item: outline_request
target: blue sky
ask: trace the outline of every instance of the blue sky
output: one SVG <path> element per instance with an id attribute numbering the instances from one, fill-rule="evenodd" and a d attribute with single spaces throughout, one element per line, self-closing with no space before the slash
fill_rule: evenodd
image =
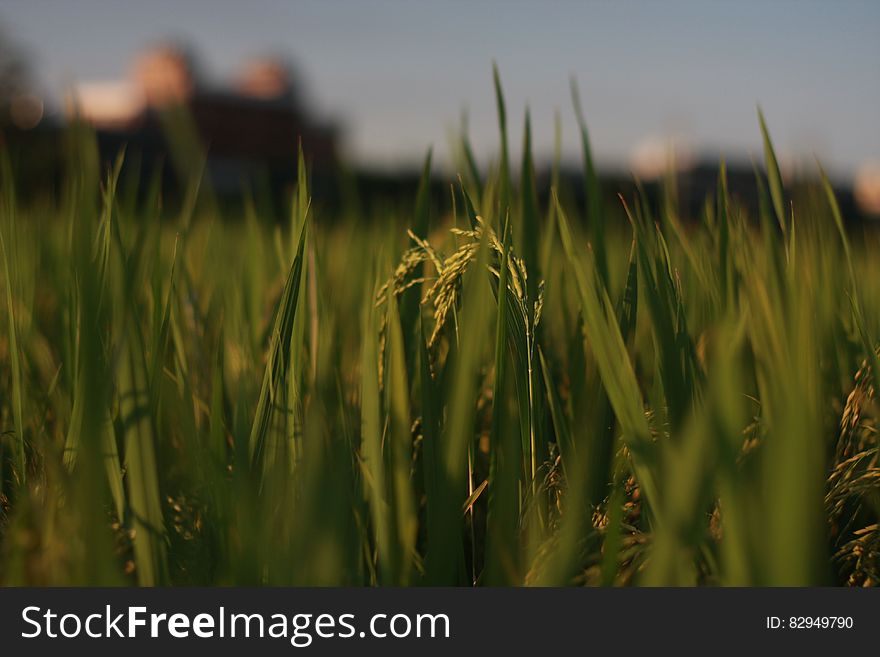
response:
<path id="1" fill-rule="evenodd" d="M 233 74 L 247 58 L 273 52 L 289 55 L 301 70 L 316 111 L 345 125 L 347 151 L 361 161 L 395 164 L 417 161 L 431 144 L 443 161 L 448 154 L 449 132 L 467 108 L 473 145 L 484 162 L 497 151 L 498 140 L 491 84 L 491 61 L 497 60 L 507 96 L 511 139 L 518 147 L 525 105 L 530 107 L 538 157 L 552 153 L 554 112 L 562 113 L 565 156 L 577 158 L 578 144 L 568 91 L 570 75 L 578 79 L 597 157 L 605 163 L 623 165 L 644 140 L 675 134 L 703 154 L 736 156 L 761 153 L 755 108 L 760 102 L 782 156 L 818 156 L 841 176 L 849 174 L 867 160 L 880 160 L 880 2 L 847 0 L 640 2 L 475 2 L 361 1 L 287 2 L 264 0 L 207 2 L 155 0 L 148 2 L 6 0 L 0 7 L 0 24 L 31 56 L 42 87 L 56 95 L 69 82 L 123 77 L 136 51 L 166 37 L 188 42 L 200 56 L 209 75 L 219 82 Z"/>

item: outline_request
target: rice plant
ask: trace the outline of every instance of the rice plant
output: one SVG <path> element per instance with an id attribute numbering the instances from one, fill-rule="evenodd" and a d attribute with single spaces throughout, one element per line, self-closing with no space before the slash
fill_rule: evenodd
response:
<path id="1" fill-rule="evenodd" d="M 203 180 L 204 158 L 189 152 L 185 200 L 176 212 L 165 208 L 159 184 L 122 195 L 119 181 L 126 154 L 104 170 L 87 128 L 71 126 L 69 167 L 59 199 L 26 204 L 16 200 L 16 165 L 3 160 L 0 244 L 3 319 L 0 331 L 0 583 L 7 585 L 711 585 L 876 585 L 880 580 L 880 410 L 877 393 L 880 274 L 876 234 L 849 232 L 825 174 L 817 168 L 819 184 L 793 187 L 782 177 L 763 115 L 755 125 L 764 138 L 764 167 L 756 167 L 757 213 L 729 192 L 724 168 L 699 217 L 681 216 L 670 179 L 659 207 L 641 189 L 606 204 L 591 154 L 586 121 L 572 86 L 583 156 L 583 212 L 560 181 L 558 154 L 547 204 L 538 195 L 527 113 L 518 181 L 509 163 L 507 111 L 498 72 L 494 72 L 502 154 L 488 173 L 477 170 L 466 136 L 449 209 L 431 203 L 431 154 L 412 211 L 398 216 L 343 216 L 332 222 L 310 203 L 307 156 L 302 154 L 287 225 L 274 225 L 251 203 L 234 213 L 218 203 Z"/>

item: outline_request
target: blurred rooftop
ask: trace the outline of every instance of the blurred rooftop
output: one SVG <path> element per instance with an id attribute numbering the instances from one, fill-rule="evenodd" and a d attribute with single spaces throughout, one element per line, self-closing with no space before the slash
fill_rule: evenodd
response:
<path id="1" fill-rule="evenodd" d="M 163 112 L 178 107 L 185 108 L 200 144 L 207 155 L 207 170 L 216 192 L 223 194 L 239 194 L 261 176 L 267 176 L 272 187 L 291 183 L 295 179 L 298 142 L 302 142 L 312 167 L 320 177 L 336 165 L 336 128 L 315 118 L 299 95 L 292 68 L 279 58 L 264 57 L 247 62 L 233 78 L 220 84 L 207 82 L 201 73 L 195 52 L 174 44 L 164 43 L 138 53 L 125 79 L 83 82 L 74 86 L 65 103 L 67 117 L 77 116 L 95 126 L 104 159 L 113 159 L 114 150 L 126 145 L 147 158 L 149 164 L 175 157 L 175 150 L 162 119 Z"/>

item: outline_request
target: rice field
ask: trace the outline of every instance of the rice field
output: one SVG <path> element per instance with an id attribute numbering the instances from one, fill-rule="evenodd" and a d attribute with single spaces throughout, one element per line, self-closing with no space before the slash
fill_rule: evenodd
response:
<path id="1" fill-rule="evenodd" d="M 256 202 L 233 214 L 213 201 L 194 152 L 182 207 L 166 208 L 159 183 L 136 190 L 121 177 L 125 154 L 109 169 L 98 162 L 93 136 L 81 125 L 69 129 L 69 163 L 59 201 L 25 204 L 15 200 L 15 162 L 3 161 L 0 269 L 0 585 L 21 585 L 692 586 L 813 585 L 870 586 L 880 583 L 880 403 L 877 398 L 880 274 L 877 233 L 847 228 L 824 172 L 809 186 L 784 185 L 763 116 L 764 163 L 756 168 L 757 213 L 728 191 L 724 168 L 699 217 L 681 217 L 672 176 L 657 206 L 641 192 L 603 203 L 585 122 L 575 97 L 582 147 L 585 208 L 577 207 L 553 163 L 549 203 L 539 200 L 526 117 L 522 163 L 509 162 L 507 112 L 496 74 L 501 151 L 489 173 L 477 169 L 465 136 L 460 141 L 459 179 L 449 180 L 449 203 L 439 208 L 429 195 L 430 154 L 418 197 L 407 211 L 369 218 L 351 207 L 331 218 L 311 203 L 305 153 L 285 225 L 266 220 Z"/>

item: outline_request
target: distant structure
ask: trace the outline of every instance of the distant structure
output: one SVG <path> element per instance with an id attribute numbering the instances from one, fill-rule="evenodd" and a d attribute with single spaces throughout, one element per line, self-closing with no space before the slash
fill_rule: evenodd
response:
<path id="1" fill-rule="evenodd" d="M 854 184 L 854 192 L 856 200 L 863 212 L 875 219 L 880 219 L 880 162 L 867 162 L 857 171 Z"/>
<path id="2" fill-rule="evenodd" d="M 44 107 L 42 98 L 36 91 L 31 75 L 30 67 L 22 54 L 10 40 L 2 25 L 0 25 L 0 139 L 5 128 L 28 130 L 35 128 L 43 118 Z"/>
<path id="3" fill-rule="evenodd" d="M 192 55 L 180 47 L 165 45 L 146 50 L 136 59 L 126 80 L 84 83 L 76 87 L 68 106 L 68 113 L 75 113 L 95 127 L 102 153 L 110 157 L 125 143 L 148 160 L 164 159 L 170 149 L 161 126 L 161 113 L 171 107 L 182 106 L 188 111 L 207 154 L 207 172 L 217 193 L 238 194 L 257 179 L 275 190 L 296 179 L 297 144 L 300 140 L 316 175 L 333 167 L 337 157 L 335 127 L 315 120 L 305 109 L 289 66 L 277 59 L 267 58 L 250 62 L 230 84 L 219 87 L 206 84 L 199 72 Z"/>

